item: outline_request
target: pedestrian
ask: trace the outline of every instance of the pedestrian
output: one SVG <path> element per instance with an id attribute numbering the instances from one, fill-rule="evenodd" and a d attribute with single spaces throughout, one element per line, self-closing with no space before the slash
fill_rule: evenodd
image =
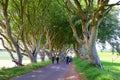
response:
<path id="1" fill-rule="evenodd" d="M 69 63 L 73 62 L 72 61 L 72 56 L 69 56 Z"/>
<path id="2" fill-rule="evenodd" d="M 66 64 L 69 64 L 69 56 L 67 54 L 66 59 Z"/>
<path id="3" fill-rule="evenodd" d="M 54 64 L 55 57 L 53 55 L 52 58 L 52 64 Z"/>
<path id="4" fill-rule="evenodd" d="M 59 62 L 59 56 L 56 56 L 56 61 L 58 65 Z"/>

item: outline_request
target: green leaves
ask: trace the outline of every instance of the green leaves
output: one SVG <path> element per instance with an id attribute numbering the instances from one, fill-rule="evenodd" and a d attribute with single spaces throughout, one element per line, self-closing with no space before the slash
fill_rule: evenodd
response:
<path id="1" fill-rule="evenodd" d="M 116 51 L 120 52 L 119 51 L 119 49 L 117 49 L 118 48 L 120 47 L 116 45 L 119 44 L 120 44 L 119 41 L 119 37 L 118 39 L 119 35 L 119 29 L 120 31 L 119 24 L 118 13 L 115 9 L 111 11 L 102 21 L 99 27 L 98 34 L 98 38 L 100 43 L 105 43 L 106 41 L 115 49 L 117 50 Z"/>

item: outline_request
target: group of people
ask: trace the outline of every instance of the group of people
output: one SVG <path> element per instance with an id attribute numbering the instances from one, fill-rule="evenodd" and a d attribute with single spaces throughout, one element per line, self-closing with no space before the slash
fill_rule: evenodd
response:
<path id="1" fill-rule="evenodd" d="M 63 56 L 63 58 L 66 63 L 66 64 L 70 64 L 71 61 L 72 63 L 72 56 L 68 55 L 64 55 L 66 56 Z M 52 63 L 53 65 L 56 61 L 57 65 L 59 62 L 59 56 L 52 56 Z"/>
<path id="2" fill-rule="evenodd" d="M 66 62 L 66 64 L 70 64 L 71 61 L 72 63 L 72 56 L 66 56 L 66 60 L 65 58 Z"/>
<path id="3" fill-rule="evenodd" d="M 56 61 L 57 65 L 59 62 L 59 56 L 52 56 L 52 62 L 54 65 L 56 59 Z"/>

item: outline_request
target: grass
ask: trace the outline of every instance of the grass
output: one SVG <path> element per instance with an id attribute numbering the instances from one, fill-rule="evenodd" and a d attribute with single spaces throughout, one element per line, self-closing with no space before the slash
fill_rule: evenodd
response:
<path id="1" fill-rule="evenodd" d="M 31 72 L 39 68 L 41 68 L 45 66 L 51 62 L 49 61 L 44 61 L 46 62 L 36 63 L 28 64 L 28 65 L 20 67 L 6 68 L 4 68 L 0 69 L 0 80 L 8 80 L 13 77 L 20 76 L 18 75 L 23 75 L 23 74 Z"/>
<path id="2" fill-rule="evenodd" d="M 116 58 L 118 57 L 115 55 L 110 54 L 112 53 L 99 53 L 99 55 L 101 59 L 102 65 L 103 63 L 104 70 L 102 70 L 94 66 L 89 64 L 88 61 L 81 61 L 80 59 L 76 58 L 74 58 L 74 63 L 76 66 L 76 68 L 78 71 L 79 72 L 82 74 L 84 79 L 82 80 L 120 80 L 120 58 Z M 111 60 L 113 59 L 118 59 L 116 60 Z"/>

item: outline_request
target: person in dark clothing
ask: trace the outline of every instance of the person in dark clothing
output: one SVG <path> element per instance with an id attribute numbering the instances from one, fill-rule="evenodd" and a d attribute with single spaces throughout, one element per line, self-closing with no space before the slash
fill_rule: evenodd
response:
<path id="1" fill-rule="evenodd" d="M 69 56 L 69 63 L 73 62 L 72 61 L 72 56 Z"/>
<path id="2" fill-rule="evenodd" d="M 53 55 L 52 58 L 52 64 L 54 64 L 55 57 Z"/>
<path id="3" fill-rule="evenodd" d="M 67 56 L 66 59 L 66 64 L 69 64 L 69 56 Z"/>
<path id="4" fill-rule="evenodd" d="M 56 56 L 57 65 L 59 62 L 59 56 Z"/>

